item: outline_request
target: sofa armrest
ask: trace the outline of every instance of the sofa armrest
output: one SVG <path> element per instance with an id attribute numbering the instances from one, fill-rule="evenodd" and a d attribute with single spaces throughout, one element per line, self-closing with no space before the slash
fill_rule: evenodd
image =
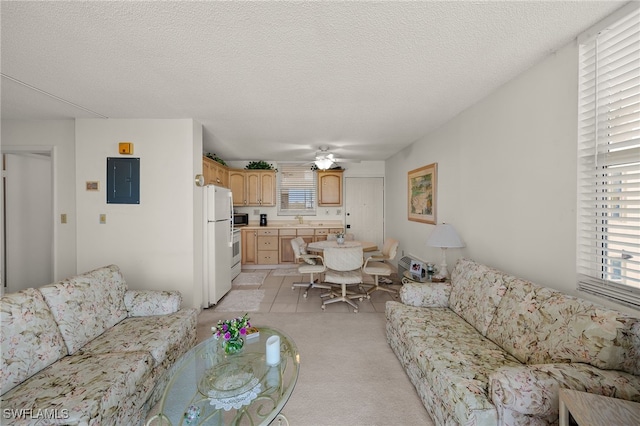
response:
<path id="1" fill-rule="evenodd" d="M 157 315 L 164 315 L 176 312 L 180 309 L 182 298 L 180 292 L 176 291 L 132 290 L 127 290 L 125 294 L 125 305 L 128 312 L 128 317 L 148 316 Z"/>
<path id="2" fill-rule="evenodd" d="M 564 363 L 560 364 L 548 364 L 524 365 L 520 367 L 501 367 L 489 376 L 489 388 L 491 399 L 499 413 L 513 411 L 521 414 L 542 417 L 549 416 L 557 418 L 559 402 L 559 388 L 565 388 L 618 398 L 640 402 L 640 377 L 616 370 L 603 370 L 583 363 Z M 504 418 L 503 414 L 498 416 Z"/>
<path id="3" fill-rule="evenodd" d="M 400 291 L 400 301 L 406 305 L 418 307 L 448 307 L 448 302 L 451 289 L 451 283 L 404 283 Z"/>

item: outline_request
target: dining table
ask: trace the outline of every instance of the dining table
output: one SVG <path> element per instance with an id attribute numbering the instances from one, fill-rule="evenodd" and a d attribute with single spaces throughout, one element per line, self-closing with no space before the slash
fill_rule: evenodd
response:
<path id="1" fill-rule="evenodd" d="M 363 248 L 363 252 L 368 252 L 377 251 L 378 247 L 376 243 L 372 242 L 355 240 L 351 240 L 340 243 L 334 240 L 326 240 L 322 241 L 311 242 L 307 246 L 307 250 L 321 252 L 326 248 L 331 247 L 341 248 L 352 247 L 356 247 L 360 246 Z"/>

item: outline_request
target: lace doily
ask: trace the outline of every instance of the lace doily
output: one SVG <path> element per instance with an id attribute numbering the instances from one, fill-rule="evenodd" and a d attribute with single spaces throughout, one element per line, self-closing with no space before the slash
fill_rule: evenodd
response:
<path id="1" fill-rule="evenodd" d="M 245 405 L 249 404 L 257 397 L 261 390 L 261 385 L 253 373 L 247 369 L 237 369 L 237 370 L 212 378 L 210 384 L 212 389 L 208 391 L 207 395 L 210 399 L 210 404 L 217 409 L 224 409 L 226 412 L 232 408 L 238 409 Z"/>

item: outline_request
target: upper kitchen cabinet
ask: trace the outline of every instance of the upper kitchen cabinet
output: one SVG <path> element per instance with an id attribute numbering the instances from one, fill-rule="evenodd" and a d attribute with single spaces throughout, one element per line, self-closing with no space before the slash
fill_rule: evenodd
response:
<path id="1" fill-rule="evenodd" d="M 233 206 L 275 206 L 276 202 L 276 175 L 274 170 L 231 170 L 229 177 L 230 186 L 233 196 Z"/>
<path id="2" fill-rule="evenodd" d="M 224 187 L 229 189 L 229 169 L 225 166 L 205 156 L 203 159 L 203 173 L 206 185 L 215 185 Z"/>
<path id="3" fill-rule="evenodd" d="M 318 170 L 318 206 L 342 206 L 342 184 L 343 170 L 330 170 L 322 171 Z"/>

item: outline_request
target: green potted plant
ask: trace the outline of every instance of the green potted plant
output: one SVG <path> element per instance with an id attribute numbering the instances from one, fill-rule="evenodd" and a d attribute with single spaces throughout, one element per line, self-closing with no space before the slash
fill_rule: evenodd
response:
<path id="1" fill-rule="evenodd" d="M 214 153 L 206 153 L 205 156 L 225 166 L 227 165 L 225 161 L 220 158 Z"/>
<path id="2" fill-rule="evenodd" d="M 277 171 L 278 170 L 273 167 L 273 165 L 262 160 L 258 160 L 260 161 L 252 161 L 248 163 L 245 167 L 245 169 L 250 170 L 273 170 Z"/>

